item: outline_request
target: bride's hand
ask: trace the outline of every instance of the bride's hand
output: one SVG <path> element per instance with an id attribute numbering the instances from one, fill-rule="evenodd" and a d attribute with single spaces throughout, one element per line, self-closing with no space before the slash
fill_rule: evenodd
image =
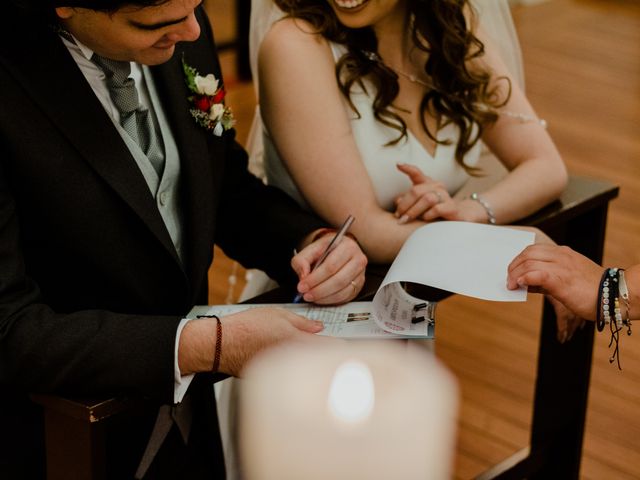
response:
<path id="1" fill-rule="evenodd" d="M 442 218 L 451 219 L 448 217 L 457 211 L 457 206 L 455 201 L 451 197 L 442 183 L 436 181 L 425 175 L 416 166 L 399 163 L 397 165 L 398 170 L 407 175 L 411 181 L 413 185 L 409 191 L 396 198 L 395 202 L 396 206 L 395 215 L 401 224 L 417 219 L 427 221 Z"/>
<path id="2" fill-rule="evenodd" d="M 432 221 L 437 219 L 448 220 L 453 220 L 484 223 L 487 219 L 485 210 L 478 202 L 468 199 L 458 200 L 451 197 L 444 185 L 423 174 L 420 169 L 412 165 L 397 163 L 398 170 L 407 175 L 413 184 L 410 190 L 395 199 L 396 208 L 395 215 L 399 223 L 403 224 L 413 220 Z"/>

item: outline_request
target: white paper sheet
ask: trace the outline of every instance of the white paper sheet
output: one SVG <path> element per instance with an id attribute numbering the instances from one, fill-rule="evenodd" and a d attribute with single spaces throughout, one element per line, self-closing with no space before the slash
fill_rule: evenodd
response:
<path id="1" fill-rule="evenodd" d="M 536 236 L 531 232 L 503 227 L 465 222 L 443 221 L 428 224 L 418 229 L 408 238 L 390 267 L 372 302 L 375 321 L 386 330 L 411 335 L 414 328 L 415 306 L 399 286 L 401 282 L 413 282 L 468 296 L 495 301 L 526 301 L 527 289 L 508 290 L 506 286 L 507 268 L 512 259 L 526 247 L 534 242 Z"/>
<path id="2" fill-rule="evenodd" d="M 504 227 L 464 222 L 443 221 L 425 225 L 414 232 L 406 241 L 390 268 L 381 286 L 394 282 L 405 281 L 423 284 L 463 295 L 494 301 L 526 301 L 526 289 L 507 290 L 507 266 L 524 248 L 534 242 L 535 235 L 531 232 Z"/>
<path id="3" fill-rule="evenodd" d="M 322 320 L 325 325 L 324 335 L 353 338 L 388 338 L 409 337 L 432 338 L 434 331 L 435 303 L 413 297 L 401 287 L 401 282 L 411 282 L 481 299 L 497 301 L 526 301 L 527 289 L 508 290 L 506 286 L 507 268 L 512 259 L 535 240 L 535 235 L 531 232 L 505 227 L 453 221 L 443 221 L 428 224 L 416 230 L 406 241 L 388 271 L 372 302 L 353 302 L 337 307 L 324 307 L 307 304 L 277 304 L 309 318 Z M 211 306 L 207 314 L 224 315 L 264 305 L 249 304 Z"/>

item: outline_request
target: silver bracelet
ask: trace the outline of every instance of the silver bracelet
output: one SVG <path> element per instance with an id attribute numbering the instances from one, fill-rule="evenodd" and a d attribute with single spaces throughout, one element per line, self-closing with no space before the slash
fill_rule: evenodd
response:
<path id="1" fill-rule="evenodd" d="M 536 116 L 519 112 L 514 112 L 500 109 L 496 109 L 485 104 L 481 103 L 475 103 L 474 105 L 480 110 L 486 112 L 492 112 L 498 115 L 504 115 L 517 120 L 522 124 L 529 123 L 536 123 L 546 129 L 547 127 L 547 121 Z"/>
<path id="2" fill-rule="evenodd" d="M 541 119 L 537 117 L 530 115 L 522 113 L 518 113 L 504 110 L 497 111 L 499 113 L 515 119 L 522 123 L 537 123 L 541 126 L 546 129 L 547 127 L 547 123 L 545 119 Z"/>
<path id="3" fill-rule="evenodd" d="M 470 195 L 470 199 L 478 202 L 485 210 L 487 214 L 488 218 L 488 223 L 494 225 L 496 224 L 496 220 L 495 215 L 489 203 L 484 200 L 480 195 L 474 192 Z"/>

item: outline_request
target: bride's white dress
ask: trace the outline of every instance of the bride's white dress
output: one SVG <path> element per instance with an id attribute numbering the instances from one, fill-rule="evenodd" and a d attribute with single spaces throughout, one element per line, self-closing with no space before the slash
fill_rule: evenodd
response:
<path id="1" fill-rule="evenodd" d="M 397 170 L 396 164 L 400 162 L 414 165 L 421 169 L 424 174 L 444 184 L 451 195 L 455 194 L 468 180 L 469 176 L 455 158 L 455 150 L 459 137 L 458 128 L 451 122 L 437 132 L 437 140 L 449 140 L 448 144 L 438 144 L 433 157 L 408 130 L 408 136 L 395 145 L 385 146 L 388 142 L 396 139 L 399 134 L 398 130 L 388 127 L 375 119 L 372 104 L 373 98 L 359 88 L 352 91 L 351 99 L 359 113 L 359 118 L 345 101 L 345 114 L 351 119 L 351 129 L 363 162 L 371 180 L 378 203 L 383 208 L 390 211 L 394 209 L 393 199 L 411 189 L 411 182 L 405 174 Z M 308 208 L 303 197 L 291 178 L 276 150 L 266 127 L 263 136 L 264 147 L 263 160 L 267 183 L 279 187 L 295 199 L 300 204 Z M 482 149 L 479 141 L 465 156 L 464 161 L 466 165 L 474 167 L 477 163 Z M 331 43 L 331 48 L 336 61 L 346 53 L 346 48 L 342 45 Z"/>

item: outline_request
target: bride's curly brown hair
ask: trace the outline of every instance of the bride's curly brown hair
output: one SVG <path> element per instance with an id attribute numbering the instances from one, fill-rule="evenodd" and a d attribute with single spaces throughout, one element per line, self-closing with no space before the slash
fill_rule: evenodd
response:
<path id="1" fill-rule="evenodd" d="M 479 140 L 485 127 L 498 119 L 496 109 L 507 103 L 511 93 L 511 82 L 506 76 L 501 78 L 507 82 L 506 96 L 499 95 L 496 87 L 490 88 L 491 73 L 476 63 L 472 69 L 469 62 L 484 56 L 484 45 L 468 25 L 475 21 L 475 13 L 467 0 L 406 0 L 408 24 L 413 45 L 428 55 L 423 71 L 430 80 L 430 85 L 420 102 L 421 120 L 422 126 L 430 139 L 441 144 L 449 144 L 447 140 L 439 141 L 423 120 L 428 110 L 436 116 L 440 128 L 451 121 L 459 128 L 460 135 L 455 154 L 456 159 L 469 173 L 477 174 L 478 170 L 463 163 L 464 156 Z M 315 31 L 329 40 L 347 46 L 347 52 L 336 64 L 336 76 L 340 89 L 349 102 L 353 110 L 358 113 L 350 98 L 351 88 L 356 84 L 366 90 L 363 80 L 365 76 L 376 90 L 373 105 L 375 118 L 382 123 L 399 131 L 399 136 L 388 144 L 395 144 L 407 136 L 407 125 L 398 114 L 393 111 L 392 104 L 399 92 L 398 75 L 383 63 L 377 55 L 377 39 L 372 27 L 357 29 L 347 28 L 340 23 L 327 0 L 275 0 L 276 4 L 290 17 L 303 19 L 313 26 Z M 470 12 L 469 18 L 465 17 L 465 12 Z"/>

